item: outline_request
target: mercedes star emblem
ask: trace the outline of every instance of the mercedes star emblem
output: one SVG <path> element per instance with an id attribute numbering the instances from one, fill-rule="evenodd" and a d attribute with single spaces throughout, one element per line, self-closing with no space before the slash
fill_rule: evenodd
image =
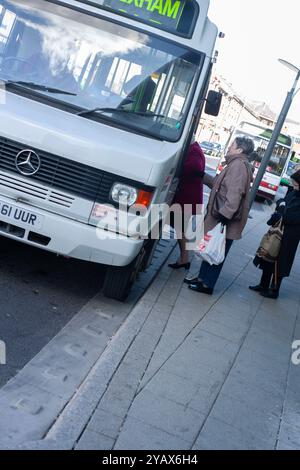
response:
<path id="1" fill-rule="evenodd" d="M 41 164 L 41 162 L 40 158 L 36 152 L 32 150 L 27 149 L 18 153 L 16 157 L 15 164 L 18 171 L 22 174 L 27 176 L 31 176 L 37 173 L 40 168 Z"/>

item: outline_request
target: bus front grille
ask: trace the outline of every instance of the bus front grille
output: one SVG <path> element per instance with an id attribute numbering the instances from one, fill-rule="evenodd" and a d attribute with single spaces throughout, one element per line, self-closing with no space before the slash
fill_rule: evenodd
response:
<path id="1" fill-rule="evenodd" d="M 48 201 L 57 205 L 67 208 L 71 208 L 74 201 L 74 197 L 67 194 L 60 193 L 56 191 L 46 188 L 31 181 L 30 179 L 26 178 L 17 177 L 0 171 L 0 186 L 7 188 L 11 190 L 15 190 L 20 192 L 26 196 L 33 196 L 40 200 Z M 1 167 L 1 160 L 0 165 Z"/>
<path id="2" fill-rule="evenodd" d="M 20 152 L 29 148 L 23 144 L 0 136 L 0 169 L 2 181 L 0 181 L 0 185 L 4 184 L 3 175 L 10 173 L 17 174 L 24 181 L 28 181 L 30 188 L 20 187 L 23 192 L 29 191 L 33 191 L 35 196 L 45 200 L 47 197 L 45 188 L 38 187 L 36 183 L 40 183 L 53 190 L 49 200 L 58 204 L 65 205 L 66 203 L 59 190 L 85 199 L 102 203 L 107 203 L 109 199 L 110 190 L 115 179 L 114 175 L 81 163 L 73 161 L 63 157 L 51 154 L 42 150 L 36 148 L 30 147 L 30 149 L 36 152 L 40 158 L 41 164 L 39 169 L 36 174 L 28 176 L 21 175 L 16 166 L 16 157 Z M 117 179 L 122 181 L 122 177 Z"/>

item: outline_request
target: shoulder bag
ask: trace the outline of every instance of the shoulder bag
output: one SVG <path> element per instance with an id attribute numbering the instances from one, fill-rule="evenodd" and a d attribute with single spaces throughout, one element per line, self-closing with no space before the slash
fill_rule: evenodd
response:
<path id="1" fill-rule="evenodd" d="M 271 227 L 268 231 L 263 237 L 261 241 L 258 249 L 256 253 L 257 256 L 265 261 L 270 262 L 275 262 L 278 258 L 279 254 L 284 230 L 283 226 L 282 217 L 275 225 Z"/>

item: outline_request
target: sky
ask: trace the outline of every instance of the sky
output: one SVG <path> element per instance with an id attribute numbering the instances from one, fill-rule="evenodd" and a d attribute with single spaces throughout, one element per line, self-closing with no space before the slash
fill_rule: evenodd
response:
<path id="1" fill-rule="evenodd" d="M 283 66 L 278 62 L 278 58 L 285 59 L 300 68 L 300 0 L 210 0 L 209 18 L 217 25 L 219 30 L 225 33 L 225 39 L 218 39 L 217 48 L 219 55 L 215 70 L 231 82 L 235 90 L 249 100 L 265 101 L 275 112 L 279 113 L 286 96 L 294 81 L 296 73 Z M 293 101 L 288 117 L 300 122 L 300 90 Z M 300 88 L 300 79 L 297 87 Z"/>

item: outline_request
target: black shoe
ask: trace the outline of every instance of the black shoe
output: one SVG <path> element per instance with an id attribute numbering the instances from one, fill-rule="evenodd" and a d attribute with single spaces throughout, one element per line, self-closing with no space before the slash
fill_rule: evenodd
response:
<path id="1" fill-rule="evenodd" d="M 185 278 L 183 282 L 189 285 L 192 284 L 196 284 L 202 281 L 199 281 L 198 277 L 194 277 L 196 278 L 189 279 Z"/>
<path id="2" fill-rule="evenodd" d="M 176 263 L 168 264 L 169 267 L 173 269 L 178 269 L 183 268 L 187 270 L 191 269 L 190 268 L 191 263 L 190 262 L 182 264 L 178 264 L 176 261 Z"/>
<path id="3" fill-rule="evenodd" d="M 212 295 L 213 293 L 213 288 L 206 287 L 200 282 L 192 284 L 191 284 L 187 287 L 190 289 L 197 292 L 203 293 L 208 295 Z"/>
<path id="4" fill-rule="evenodd" d="M 260 285 L 253 286 L 249 286 L 249 289 L 253 291 L 260 292 L 266 291 L 266 289 L 262 286 L 259 284 Z"/>
<path id="5" fill-rule="evenodd" d="M 260 292 L 260 295 L 266 298 L 275 299 L 277 299 L 279 294 L 279 292 L 275 290 L 271 289 L 270 289 L 268 290 L 267 290 Z"/>

